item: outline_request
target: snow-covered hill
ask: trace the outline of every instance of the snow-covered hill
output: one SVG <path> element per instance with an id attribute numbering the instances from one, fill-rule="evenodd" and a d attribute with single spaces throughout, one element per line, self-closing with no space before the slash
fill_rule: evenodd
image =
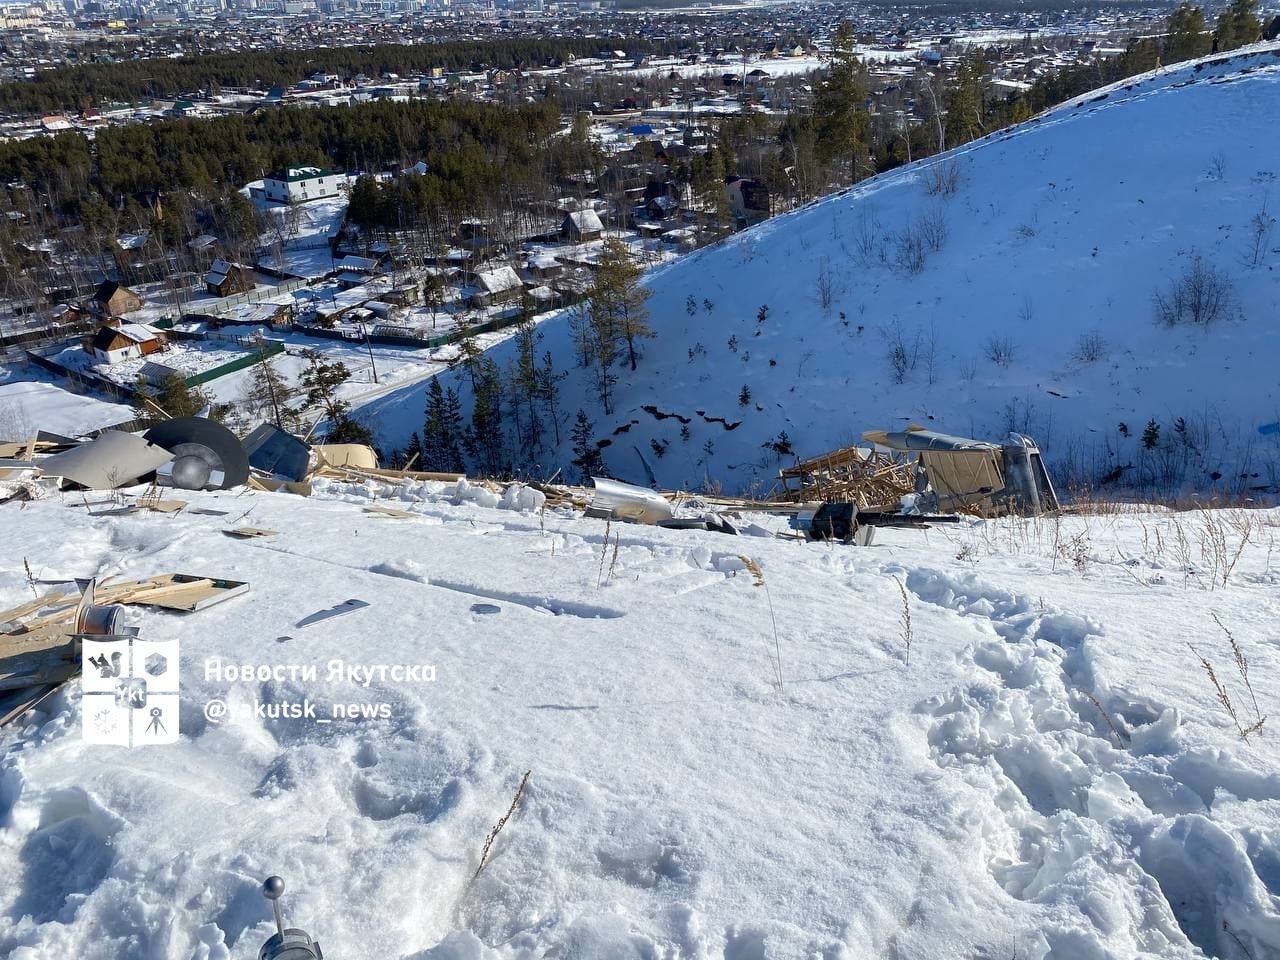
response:
<path id="1" fill-rule="evenodd" d="M 1 508 L 7 550 L 0 559 L 0 610 L 31 599 L 23 557 L 36 577 L 144 576 L 173 571 L 247 580 L 251 592 L 190 616 L 130 608 L 143 639 L 181 641 L 179 742 L 130 748 L 87 744 L 80 730 L 89 701 L 76 681 L 0 738 L 0 955 L 15 960 L 251 960 L 274 927 L 257 886 L 270 873 L 286 877 L 285 920 L 316 935 L 331 960 L 763 960 L 900 958 L 1066 960 L 1276 960 L 1280 955 L 1280 744 L 1272 728 L 1242 741 L 1195 656 L 1209 657 L 1246 725 L 1280 698 L 1278 512 L 1166 514 L 981 522 L 923 532 L 887 531 L 877 546 L 858 548 L 613 524 L 569 515 L 498 510 L 487 493 L 439 484 L 349 487 L 321 482 L 313 499 L 257 492 L 193 494 L 184 513 L 88 516 L 78 496 Z M 528 770 L 528 786 L 477 878 L 482 846 Z M 370 606 L 308 627 L 296 622 L 352 597 Z M 240 518 L 278 535 L 245 542 L 221 534 Z M 398 520 L 362 510 L 376 492 L 412 515 Z M 1248 658 L 1254 705 L 1215 613 Z M 316 716 L 274 717 L 279 703 L 312 704 Z M 417 678 L 364 672 L 377 666 L 418 669 Z M 215 723 L 205 706 L 216 699 L 236 712 Z M 324 723 L 337 705 L 368 716 Z M 757 561 L 765 584 L 757 586 L 742 557 Z"/>
<path id="2" fill-rule="evenodd" d="M 1021 126 L 888 174 L 731 238 L 650 274 L 653 339 L 634 374 L 620 368 L 614 415 L 601 412 L 588 371 L 577 370 L 562 387 L 562 410 L 587 409 L 614 474 L 646 483 L 648 467 L 663 487 L 697 487 L 708 479 L 734 491 L 771 484 L 781 458 L 761 446 L 785 432 L 796 455 L 810 455 L 853 441 L 865 429 L 920 422 L 942 431 L 995 438 L 1013 427 L 1038 439 L 1060 477 L 1095 480 L 1119 467 L 1125 483 L 1247 487 L 1276 482 L 1280 455 L 1280 404 L 1280 229 L 1273 224 L 1280 213 L 1280 46 L 1273 44 L 1144 76 L 1059 107 Z M 1155 303 L 1198 265 L 1201 279 L 1219 278 L 1224 294 L 1209 324 L 1157 324 Z M 422 390 L 383 399 L 368 411 L 389 441 L 400 441 L 421 424 Z M 544 324 L 544 344 L 564 366 L 574 362 L 566 317 Z M 1154 450 L 1142 446 L 1141 435 L 1153 419 L 1160 429 Z"/>

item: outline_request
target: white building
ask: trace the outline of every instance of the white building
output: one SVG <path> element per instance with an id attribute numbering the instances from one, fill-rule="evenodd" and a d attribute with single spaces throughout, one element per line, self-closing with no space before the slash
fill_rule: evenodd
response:
<path id="1" fill-rule="evenodd" d="M 342 175 L 334 171 L 311 166 L 303 167 L 291 167 L 273 173 L 264 178 L 262 188 L 254 188 L 251 192 L 259 194 L 265 201 L 282 204 L 293 204 L 339 196 L 339 185 L 343 179 Z"/>

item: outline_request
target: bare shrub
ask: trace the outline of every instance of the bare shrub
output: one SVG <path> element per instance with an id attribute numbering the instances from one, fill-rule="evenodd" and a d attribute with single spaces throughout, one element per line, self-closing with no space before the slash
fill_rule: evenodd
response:
<path id="1" fill-rule="evenodd" d="M 1081 364 L 1093 364 L 1105 358 L 1107 351 L 1107 342 L 1098 330 L 1094 330 L 1081 335 L 1072 354 L 1072 359 Z"/>
<path id="2" fill-rule="evenodd" d="M 831 310 L 835 297 L 835 280 L 831 270 L 829 258 L 824 256 L 819 263 L 818 273 L 815 283 L 815 296 L 820 307 L 825 311 Z"/>
<path id="3" fill-rule="evenodd" d="M 853 241 L 854 247 L 858 260 L 864 265 L 873 263 L 879 256 L 881 237 L 880 225 L 874 211 L 865 206 L 860 209 L 858 218 L 854 226 Z"/>
<path id="4" fill-rule="evenodd" d="M 984 355 L 994 364 L 1006 368 L 1012 365 L 1016 351 L 1016 346 L 1009 335 L 992 335 L 984 345 Z"/>
<path id="5" fill-rule="evenodd" d="M 753 586 L 764 588 L 770 613 L 775 644 L 775 677 L 780 694 L 784 691 L 780 651 L 780 643 L 775 614 L 764 573 L 758 562 L 747 555 L 739 555 L 739 557 L 753 577 Z"/>
<path id="6" fill-rule="evenodd" d="M 899 385 L 905 383 L 911 371 L 916 368 L 919 358 L 920 339 L 918 332 L 910 340 L 900 321 L 895 319 L 890 325 L 880 328 L 886 343 L 886 357 L 889 365 L 892 383 Z"/>
<path id="7" fill-rule="evenodd" d="M 1276 224 L 1276 218 L 1269 215 L 1265 198 L 1260 209 L 1249 222 L 1248 246 L 1244 261 L 1246 266 L 1255 269 L 1262 265 L 1269 250 L 1271 238 Z"/>
<path id="8" fill-rule="evenodd" d="M 954 160 L 947 160 L 932 164 L 925 172 L 926 190 L 930 196 L 950 197 L 957 193 L 962 182 L 962 173 L 959 163 Z"/>
<path id="9" fill-rule="evenodd" d="M 1235 307 L 1235 296 L 1232 281 L 1226 272 L 1197 255 L 1181 276 L 1163 292 L 1157 291 L 1153 297 L 1157 322 L 1170 327 L 1188 323 L 1206 327 L 1229 316 Z"/>
<path id="10" fill-rule="evenodd" d="M 918 229 L 909 224 L 894 237 L 894 259 L 897 266 L 908 274 L 918 274 L 923 270 L 926 260 L 926 246 L 923 238 Z"/>
<path id="11" fill-rule="evenodd" d="M 920 215 L 916 221 L 916 228 L 924 245 L 931 252 L 939 252 L 945 244 L 949 234 L 949 227 L 943 209 L 935 205 Z"/>

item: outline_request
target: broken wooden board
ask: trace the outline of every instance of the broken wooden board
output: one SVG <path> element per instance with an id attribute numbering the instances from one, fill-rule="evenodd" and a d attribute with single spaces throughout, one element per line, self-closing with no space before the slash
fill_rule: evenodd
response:
<path id="1" fill-rule="evenodd" d="M 466 478 L 466 474 L 456 473 L 429 472 L 406 470 L 395 470 L 382 468 L 322 466 L 314 474 L 319 475 L 340 478 L 352 476 L 364 479 L 405 479 L 453 482 Z"/>
<path id="2" fill-rule="evenodd" d="M 164 574 L 144 580 L 98 587 L 97 602 L 101 604 L 116 603 L 127 605 L 153 606 L 185 612 L 195 612 L 249 591 L 249 583 L 217 578 L 206 578 L 183 574 Z"/>
<path id="3" fill-rule="evenodd" d="M 270 492 L 287 492 L 303 496 L 310 496 L 312 492 L 310 481 L 297 482 L 266 477 L 251 475 L 248 482 L 249 488 Z"/>
<path id="4" fill-rule="evenodd" d="M 245 539 L 249 539 L 271 537 L 277 535 L 278 531 L 264 528 L 248 527 L 225 529 L 222 531 L 225 535 L 236 538 Z"/>
<path id="5" fill-rule="evenodd" d="M 0 715 L 0 728 L 7 725 L 27 712 L 37 707 L 61 688 L 62 683 L 48 684 L 26 691 L 20 696 L 15 704 Z"/>
<path id="6" fill-rule="evenodd" d="M 170 499 L 155 499 L 157 500 L 145 501 L 140 500 L 138 504 L 139 508 L 167 514 L 180 512 L 188 505 L 187 501 Z"/>
<path id="7" fill-rule="evenodd" d="M 372 514 L 386 516 L 392 518 L 402 519 L 413 518 L 418 515 L 406 510 L 375 505 L 365 507 L 363 512 Z"/>
<path id="8" fill-rule="evenodd" d="M 185 612 L 194 612 L 249 591 L 249 583 L 219 578 L 207 578 L 184 574 L 163 574 L 142 580 L 98 585 L 94 602 L 98 604 L 116 604 L 160 607 Z M 0 614 L 0 624 L 7 626 L 7 632 L 0 632 L 0 639 L 14 635 L 28 635 L 51 628 L 60 628 L 65 635 L 73 629 L 76 609 L 81 600 L 81 591 L 51 593 Z M 33 619 L 23 619 L 38 613 Z"/>

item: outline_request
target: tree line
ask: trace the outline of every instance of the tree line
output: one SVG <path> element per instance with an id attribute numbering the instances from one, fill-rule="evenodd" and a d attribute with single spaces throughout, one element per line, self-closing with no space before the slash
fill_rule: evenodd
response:
<path id="1" fill-rule="evenodd" d="M 562 65 L 574 58 L 591 57 L 622 41 L 617 39 L 563 38 L 516 38 L 478 42 L 358 46 L 204 54 L 195 56 L 77 64 L 39 71 L 33 78 L 0 85 L 0 112 L 37 116 L 55 111 L 78 111 L 113 103 L 131 103 L 203 93 L 210 96 L 226 88 L 266 89 L 294 84 L 318 72 L 349 79 L 361 74 L 375 79 L 387 73 L 415 76 L 439 66 L 450 72 L 492 68 L 523 69 Z M 626 39 L 627 55 L 665 53 L 671 46 L 669 42 L 649 39 Z"/>

